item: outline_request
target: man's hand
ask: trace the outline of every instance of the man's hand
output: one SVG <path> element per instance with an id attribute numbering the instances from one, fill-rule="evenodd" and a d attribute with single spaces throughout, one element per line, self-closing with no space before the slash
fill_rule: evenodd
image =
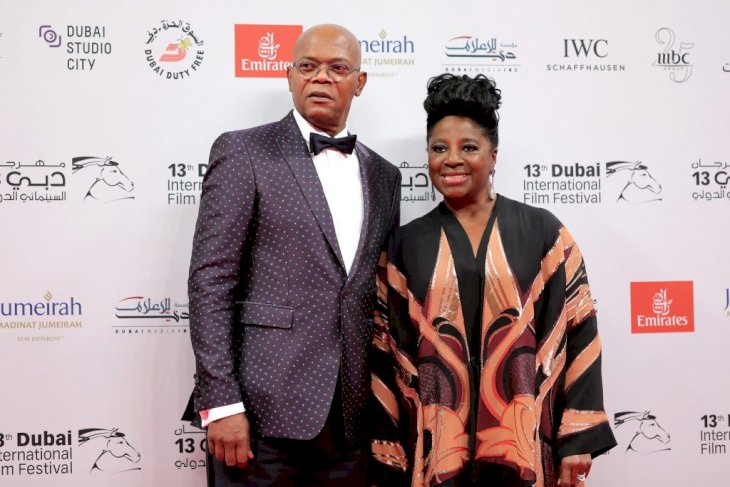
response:
<path id="1" fill-rule="evenodd" d="M 249 460 L 254 458 L 250 448 L 249 423 L 244 413 L 240 413 L 220 419 L 209 424 L 207 434 L 209 451 L 221 462 L 223 462 L 230 467 L 236 466 L 240 468 L 245 468 Z"/>
<path id="2" fill-rule="evenodd" d="M 558 482 L 558 486 L 563 487 L 582 487 L 591 468 L 592 460 L 590 454 L 583 454 L 579 455 L 574 455 L 563 458 L 560 465 L 560 477 Z"/>

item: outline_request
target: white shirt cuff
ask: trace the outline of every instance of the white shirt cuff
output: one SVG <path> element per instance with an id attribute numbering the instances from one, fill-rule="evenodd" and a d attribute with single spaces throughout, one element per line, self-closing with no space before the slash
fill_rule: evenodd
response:
<path id="1" fill-rule="evenodd" d="M 242 402 L 234 404 L 213 408 L 206 410 L 201 410 L 200 413 L 203 428 L 207 426 L 212 422 L 226 417 L 245 412 L 245 408 Z"/>

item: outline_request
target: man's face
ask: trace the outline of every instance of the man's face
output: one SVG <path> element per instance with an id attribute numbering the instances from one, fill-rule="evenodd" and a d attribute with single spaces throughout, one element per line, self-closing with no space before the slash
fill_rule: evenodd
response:
<path id="1" fill-rule="evenodd" d="M 296 68 L 289 67 L 287 73 L 289 85 L 295 108 L 313 126 L 333 136 L 344 128 L 353 97 L 360 95 L 367 79 L 367 73 L 355 71 L 338 83 L 333 82 L 325 68 L 320 69 L 313 78 L 306 80 Z M 359 46 L 356 39 L 346 31 L 332 26 L 323 26 L 304 33 L 297 43 L 294 50 L 294 61 L 309 61 L 319 64 L 330 65 L 334 63 L 344 64 L 354 69 L 360 69 L 360 57 Z"/>

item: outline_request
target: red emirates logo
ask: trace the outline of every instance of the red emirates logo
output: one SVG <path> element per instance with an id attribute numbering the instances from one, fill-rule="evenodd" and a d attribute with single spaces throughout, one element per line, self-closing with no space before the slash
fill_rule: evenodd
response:
<path id="1" fill-rule="evenodd" d="M 668 281 L 664 282 L 631 282 L 631 310 L 632 320 L 631 327 L 632 333 L 661 333 L 694 332 L 694 314 L 693 281 Z"/>
<path id="2" fill-rule="evenodd" d="M 296 39 L 300 36 L 303 30 L 302 25 L 261 25 L 239 24 L 235 26 L 235 77 L 246 77 L 281 78 L 286 77 L 286 70 L 293 60 L 293 50 Z"/>

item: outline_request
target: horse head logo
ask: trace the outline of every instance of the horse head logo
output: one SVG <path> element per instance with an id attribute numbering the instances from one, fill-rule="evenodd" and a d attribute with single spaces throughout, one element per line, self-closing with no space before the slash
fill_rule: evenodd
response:
<path id="1" fill-rule="evenodd" d="M 118 428 L 108 429 L 91 428 L 79 430 L 79 445 L 82 446 L 88 443 L 96 444 L 101 451 L 92 466 L 90 472 L 98 471 L 112 473 L 117 473 L 132 470 L 141 470 L 141 467 L 135 465 L 141 460 L 141 455 L 127 440 L 124 433 L 119 432 Z"/>
<path id="2" fill-rule="evenodd" d="M 77 157 L 72 159 L 72 172 L 75 174 L 82 169 L 91 168 L 96 168 L 98 171 L 95 178 L 89 187 L 84 197 L 84 200 L 90 199 L 100 201 L 112 201 L 124 199 L 135 199 L 131 193 L 134 188 L 134 184 L 122 171 L 118 162 L 112 160 L 111 157 L 102 158 L 96 157 Z"/>
<path id="3" fill-rule="evenodd" d="M 628 424 L 633 426 L 633 435 L 626 448 L 625 453 L 652 453 L 663 451 L 672 450 L 668 445 L 670 441 L 670 435 L 658 422 L 655 415 L 648 411 L 639 412 L 633 411 L 627 411 L 614 414 L 614 425 L 615 429 Z"/>
<path id="4" fill-rule="evenodd" d="M 616 202 L 642 203 L 662 200 L 662 189 L 661 185 L 649 172 L 648 167 L 640 162 L 615 161 L 606 163 L 607 178 L 620 179 L 621 188 Z"/>

